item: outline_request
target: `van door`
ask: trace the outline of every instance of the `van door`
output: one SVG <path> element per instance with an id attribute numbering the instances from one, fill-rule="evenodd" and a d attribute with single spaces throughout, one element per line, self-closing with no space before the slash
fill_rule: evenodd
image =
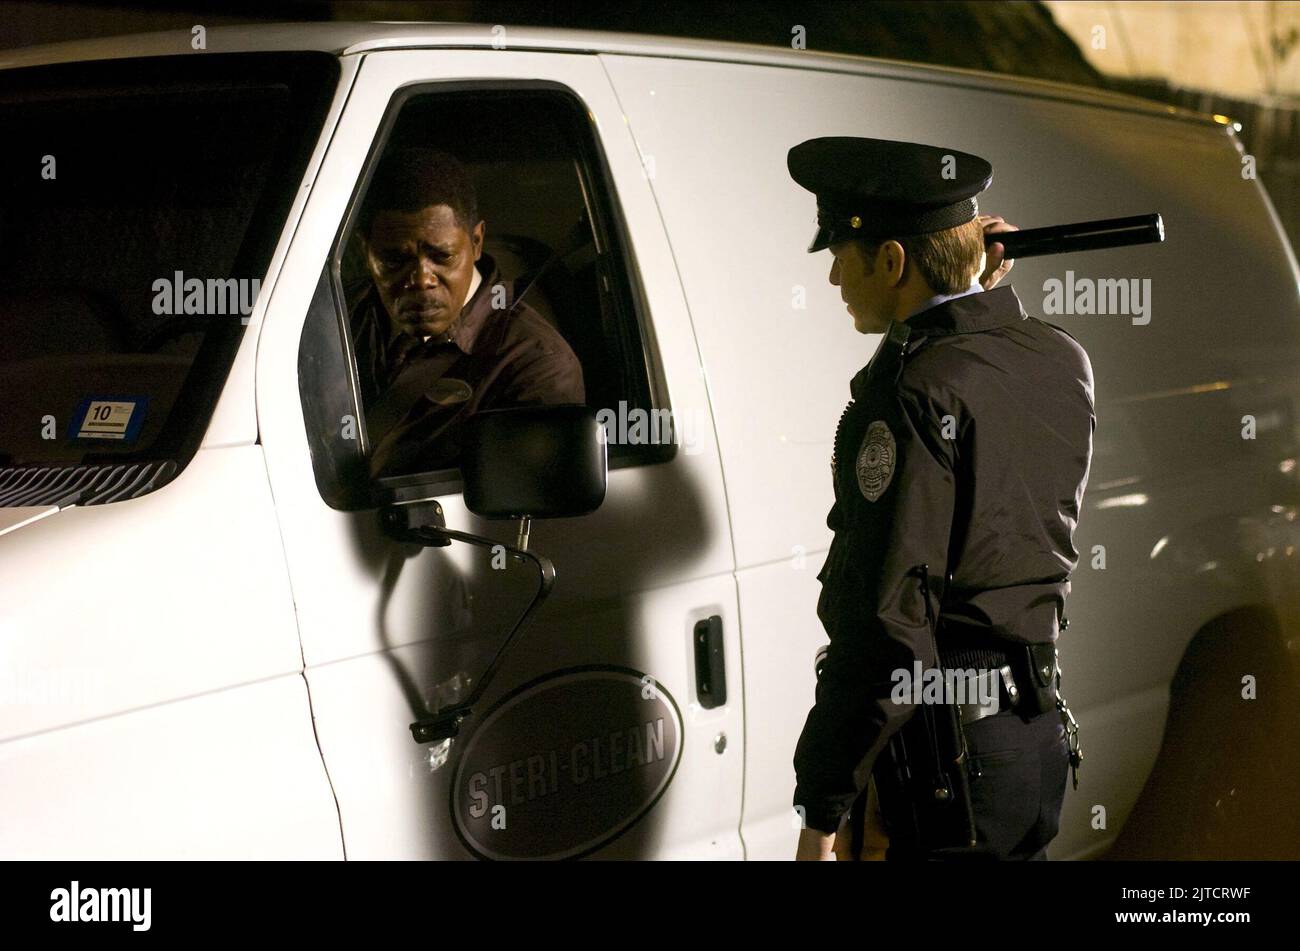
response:
<path id="1" fill-rule="evenodd" d="M 366 55 L 277 286 L 258 353 L 257 382 L 259 423 L 289 565 L 317 734 L 338 803 L 348 858 L 742 857 L 739 829 L 744 741 L 734 565 L 720 465 L 698 351 L 650 187 L 607 80 L 594 56 L 506 51 L 390 51 Z M 538 584 L 535 575 L 488 550 L 464 546 L 425 548 L 390 540 L 381 529 L 364 472 L 371 448 L 348 306 L 367 291 L 368 264 L 358 230 L 370 176 L 387 149 L 430 146 L 454 155 L 472 179 L 487 234 L 479 274 L 502 285 L 546 269 L 524 300 L 560 332 L 582 364 L 587 404 L 600 409 L 610 438 L 608 497 L 593 516 L 533 524 L 530 547 L 556 564 L 556 588 L 505 657 L 482 702 L 451 743 L 417 744 L 408 726 L 420 715 L 463 697 L 476 684 Z M 477 520 L 464 507 L 457 469 L 434 476 L 448 526 L 514 543 L 514 525 Z"/>

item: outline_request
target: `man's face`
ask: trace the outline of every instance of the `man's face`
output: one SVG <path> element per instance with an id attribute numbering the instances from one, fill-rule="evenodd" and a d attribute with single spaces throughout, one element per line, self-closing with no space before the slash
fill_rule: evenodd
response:
<path id="1" fill-rule="evenodd" d="M 886 242 L 870 257 L 861 241 L 851 240 L 832 244 L 829 248 L 834 258 L 829 278 L 830 283 L 841 288 L 841 296 L 854 320 L 855 329 L 862 334 L 882 333 L 888 328 L 891 317 L 895 311 L 902 268 L 901 247 L 895 242 Z"/>
<path id="2" fill-rule="evenodd" d="M 417 336 L 435 336 L 444 333 L 458 317 L 471 281 L 475 263 L 481 255 L 485 223 L 479 221 L 470 232 L 457 223 L 455 213 L 448 205 L 439 204 L 413 212 L 382 210 L 374 216 L 365 245 L 369 273 L 395 330 Z"/>

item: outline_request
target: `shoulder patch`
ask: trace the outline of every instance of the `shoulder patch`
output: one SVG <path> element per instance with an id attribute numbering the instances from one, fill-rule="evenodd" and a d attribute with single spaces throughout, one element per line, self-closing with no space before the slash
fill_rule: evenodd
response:
<path id="1" fill-rule="evenodd" d="M 896 444 L 892 433 L 884 420 L 876 420 L 869 425 L 856 460 L 856 475 L 861 492 L 868 501 L 876 501 L 883 495 L 891 481 L 896 461 Z"/>

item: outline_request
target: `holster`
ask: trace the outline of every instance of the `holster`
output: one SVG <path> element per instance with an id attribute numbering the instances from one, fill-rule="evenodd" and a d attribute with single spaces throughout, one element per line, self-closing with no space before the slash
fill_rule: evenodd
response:
<path id="1" fill-rule="evenodd" d="M 904 851 L 975 847 L 976 833 L 969 784 L 967 747 L 957 707 L 947 703 L 935 704 L 923 703 L 892 738 L 872 769 L 892 850 Z M 928 565 L 919 565 L 913 570 L 919 577 L 937 665 L 940 658 L 933 637 L 936 620 L 931 608 Z"/>
<path id="2" fill-rule="evenodd" d="M 948 704 L 922 704 L 911 718 L 891 739 L 872 770 L 892 848 L 926 850 L 975 847 L 976 833 L 970 793 L 966 746 L 956 708 Z"/>
<path id="3" fill-rule="evenodd" d="M 1057 692 L 1059 669 L 1055 642 L 1047 642 L 1039 644 L 1021 645 L 1018 668 L 1014 672 L 1018 684 L 1025 684 L 1020 702 L 1025 706 L 1019 708 L 1024 716 L 1030 717 L 1057 710 Z"/>

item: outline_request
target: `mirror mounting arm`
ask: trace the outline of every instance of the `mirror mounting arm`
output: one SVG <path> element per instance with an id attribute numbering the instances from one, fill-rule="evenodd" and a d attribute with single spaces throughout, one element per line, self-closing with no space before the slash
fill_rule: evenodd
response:
<path id="1" fill-rule="evenodd" d="M 443 510 L 439 502 L 429 499 L 386 505 L 381 512 L 381 518 L 390 537 L 431 547 L 446 547 L 454 540 L 490 549 L 499 547 L 516 560 L 531 562 L 538 571 L 539 587 L 533 598 L 517 619 L 470 694 L 463 702 L 445 707 L 410 724 L 409 728 L 416 742 L 422 745 L 452 738 L 459 734 L 460 723 L 470 715 L 497 671 L 505 655 L 530 616 L 552 590 L 556 572 L 551 561 L 522 547 L 511 546 L 490 538 L 446 528 Z M 528 517 L 524 515 L 520 529 L 520 540 L 526 545 Z"/>

